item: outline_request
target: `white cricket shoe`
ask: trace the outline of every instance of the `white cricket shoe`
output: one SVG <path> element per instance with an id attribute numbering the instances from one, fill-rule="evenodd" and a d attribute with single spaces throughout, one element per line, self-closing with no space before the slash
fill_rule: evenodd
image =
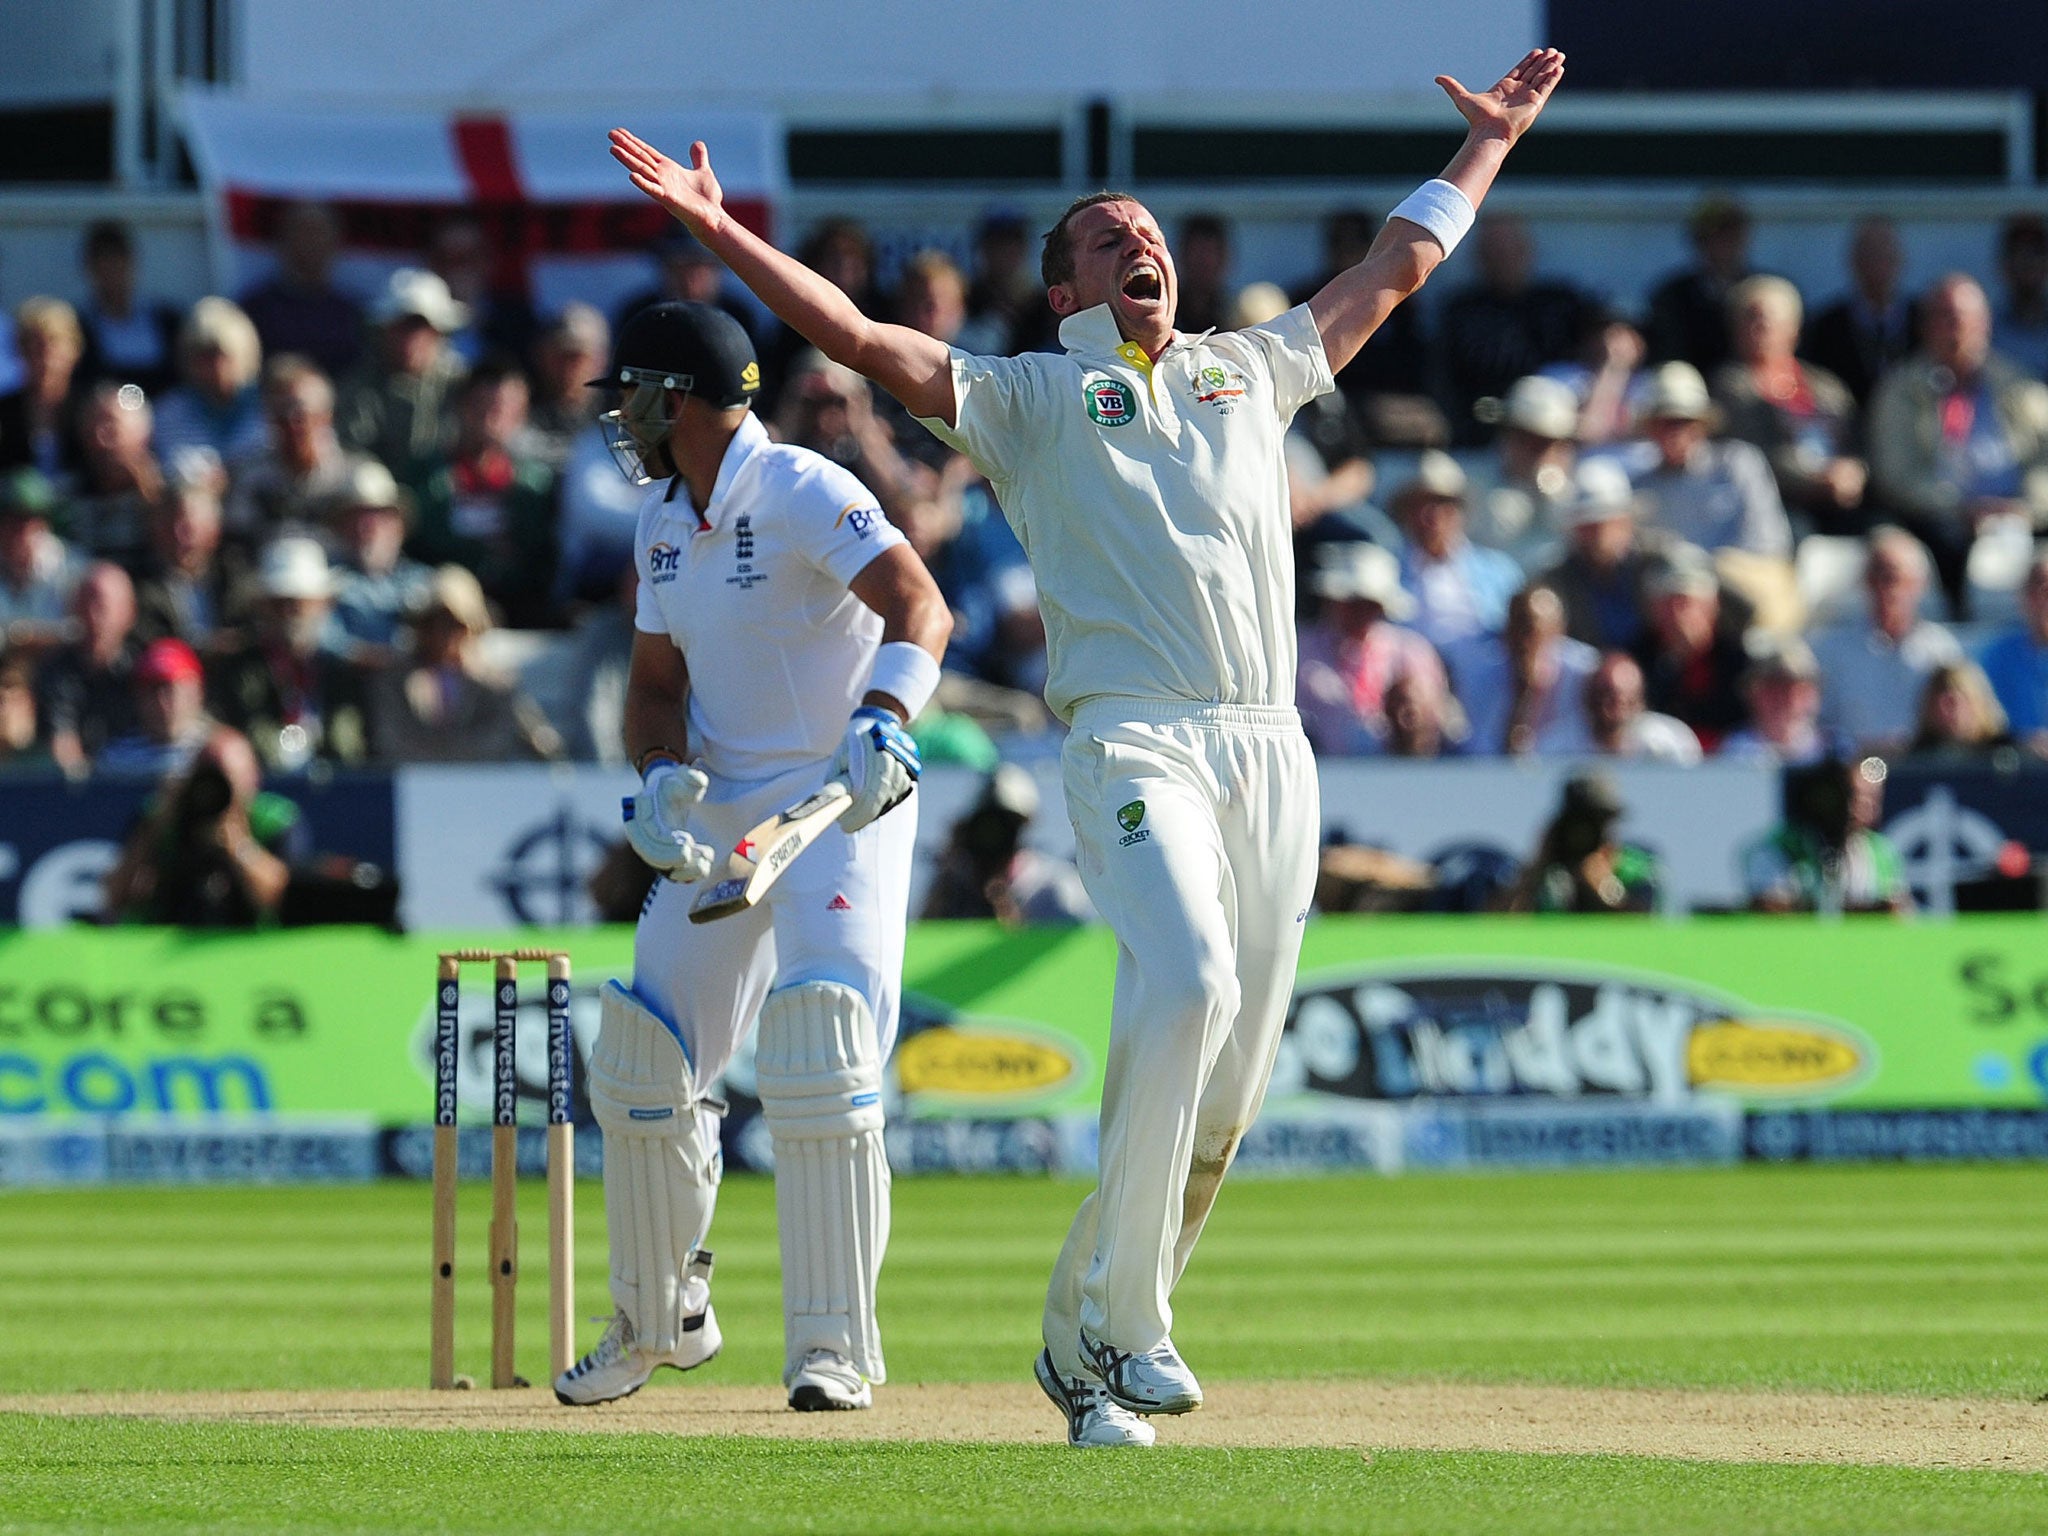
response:
<path id="1" fill-rule="evenodd" d="M 1079 1337 L 1081 1358 L 1099 1378 L 1112 1402 L 1134 1413 L 1176 1415 L 1190 1412 L 1202 1407 L 1203 1395 L 1199 1382 L 1168 1339 L 1141 1354 L 1121 1350 L 1096 1339 L 1083 1329 Z"/>
<path id="2" fill-rule="evenodd" d="M 659 1367 L 690 1370 L 711 1360 L 722 1349 L 722 1335 L 707 1295 L 714 1255 L 701 1248 L 694 1251 L 686 1274 L 684 1303 L 701 1298 L 701 1308 L 683 1317 L 680 1344 L 668 1355 L 637 1347 L 633 1325 L 623 1311 L 615 1312 L 597 1346 L 555 1380 L 554 1389 L 558 1401 L 569 1406 L 588 1406 L 617 1400 L 637 1392 Z"/>
<path id="3" fill-rule="evenodd" d="M 1079 1448 L 1147 1447 L 1154 1445 L 1157 1433 L 1138 1416 L 1113 1402 L 1101 1382 L 1087 1376 L 1064 1376 L 1055 1368 L 1049 1349 L 1042 1350 L 1033 1367 L 1040 1387 L 1067 1418 L 1069 1445 Z"/>
<path id="4" fill-rule="evenodd" d="M 809 1351 L 789 1380 L 788 1404 L 792 1410 L 803 1412 L 868 1409 L 872 1403 L 871 1387 L 850 1361 L 835 1352 L 821 1348 Z"/>

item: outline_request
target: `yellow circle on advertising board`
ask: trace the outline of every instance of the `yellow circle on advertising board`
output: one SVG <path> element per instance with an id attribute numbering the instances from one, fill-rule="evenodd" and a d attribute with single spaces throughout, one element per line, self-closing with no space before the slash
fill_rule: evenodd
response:
<path id="1" fill-rule="evenodd" d="M 1864 1054 L 1853 1041 L 1835 1034 L 1795 1024 L 1768 1024 L 1729 1020 L 1699 1026 L 1692 1032 L 1687 1047 L 1689 1078 L 1695 1087 L 1723 1086 L 1756 1089 L 1807 1089 L 1835 1084 L 1854 1076 L 1866 1066 Z"/>
<path id="2" fill-rule="evenodd" d="M 1061 1087 L 1073 1076 L 1076 1063 L 1071 1054 L 1051 1042 L 1014 1035 L 990 1033 L 967 1033 L 944 1026 L 923 1031 L 904 1040 L 895 1052 L 899 1084 L 905 1093 L 936 1093 L 991 1097 L 1031 1094 Z"/>

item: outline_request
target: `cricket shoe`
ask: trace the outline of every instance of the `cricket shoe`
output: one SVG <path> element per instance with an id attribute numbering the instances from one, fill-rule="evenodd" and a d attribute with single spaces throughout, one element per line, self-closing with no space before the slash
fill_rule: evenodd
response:
<path id="1" fill-rule="evenodd" d="M 1063 1376 L 1054 1365 L 1049 1349 L 1043 1349 L 1034 1364 L 1035 1377 L 1042 1389 L 1067 1418 L 1069 1445 L 1080 1448 L 1148 1447 L 1155 1443 L 1156 1433 L 1150 1425 L 1112 1401 L 1101 1381 L 1085 1375 Z"/>
<path id="2" fill-rule="evenodd" d="M 791 1410 L 805 1412 L 867 1409 L 873 1404 L 870 1386 L 857 1369 L 844 1357 L 829 1349 L 810 1349 L 790 1378 L 788 1401 Z"/>
<path id="3" fill-rule="evenodd" d="M 1110 1399 L 1120 1407 L 1138 1414 L 1179 1415 L 1201 1408 L 1204 1396 L 1199 1383 L 1167 1338 L 1142 1354 L 1121 1350 L 1092 1337 L 1084 1328 L 1079 1335 L 1081 1359 L 1100 1379 Z"/>
<path id="4" fill-rule="evenodd" d="M 623 1311 L 615 1312 L 597 1346 L 555 1380 L 554 1389 L 558 1402 L 573 1406 L 590 1406 L 627 1397 L 643 1387 L 658 1367 L 690 1370 L 711 1360 L 722 1349 L 722 1336 L 707 1295 L 713 1254 L 700 1248 L 693 1253 L 685 1281 L 685 1303 L 701 1298 L 701 1307 L 683 1316 L 677 1350 L 666 1354 L 638 1347 L 632 1322 Z"/>

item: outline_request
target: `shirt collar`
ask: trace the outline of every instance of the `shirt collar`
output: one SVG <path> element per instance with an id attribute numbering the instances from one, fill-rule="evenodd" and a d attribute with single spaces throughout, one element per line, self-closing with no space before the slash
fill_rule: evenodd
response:
<path id="1" fill-rule="evenodd" d="M 1060 325 L 1058 333 L 1061 344 L 1071 354 L 1084 357 L 1113 356 L 1149 376 L 1155 363 L 1140 346 L 1123 338 L 1109 304 L 1102 304 L 1067 317 Z M 1187 338 L 1175 331 L 1162 354 L 1162 358 Z"/>
<path id="2" fill-rule="evenodd" d="M 686 485 L 679 475 L 673 478 L 665 502 L 679 503 L 695 514 L 701 531 L 718 526 L 733 483 L 744 466 L 755 453 L 771 441 L 765 428 L 751 411 L 741 421 L 723 456 L 708 506 L 696 508 Z"/>

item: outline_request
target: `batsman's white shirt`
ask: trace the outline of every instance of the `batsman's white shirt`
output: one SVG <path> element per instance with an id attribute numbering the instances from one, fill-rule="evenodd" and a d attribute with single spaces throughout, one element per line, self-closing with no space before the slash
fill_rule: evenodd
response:
<path id="1" fill-rule="evenodd" d="M 1319 333 L 1305 306 L 1249 331 L 1174 338 L 1156 361 L 1122 339 L 1106 306 L 1067 319 L 1059 332 L 1068 354 L 1000 359 L 953 354 L 957 425 L 925 424 L 981 467 L 1031 559 L 1048 634 L 1048 703 L 1070 724 L 1062 770 L 1084 884 L 1120 945 L 1099 1143 L 1100 1185 L 1079 1210 L 1049 1284 L 1043 1336 L 1061 1372 L 1080 1372 L 1079 1332 L 1136 1353 L 1160 1343 L 1171 1327 L 1170 1298 L 1242 1135 L 1261 1105 L 1286 1012 L 1313 881 L 1320 822 L 1314 761 L 1293 706 L 1296 664 L 1291 520 L 1283 453 L 1286 426 L 1301 405 L 1334 387 Z"/>
<path id="2" fill-rule="evenodd" d="M 952 354 L 957 426 L 932 418 L 923 424 L 981 468 L 1032 563 L 1047 632 L 1047 704 L 1064 720 L 1094 694 L 1241 705 L 1292 705 L 1295 685 L 1294 571 L 1283 441 L 1299 407 L 1334 387 L 1320 335 L 1306 305 L 1250 330 L 1175 337 L 1156 361 L 1122 338 L 1107 305 L 1069 317 L 1059 328 L 1066 355 L 1030 354 L 1009 358 Z"/>
<path id="3" fill-rule="evenodd" d="M 690 670 L 688 723 L 692 750 L 715 777 L 761 780 L 834 754 L 867 684 L 883 631 L 883 620 L 847 589 L 866 564 L 904 539 L 883 516 L 873 494 L 850 472 L 808 449 L 774 443 L 750 413 L 727 449 L 707 507 L 696 508 L 680 476 L 650 491 L 636 529 L 637 630 L 673 638 Z"/>

